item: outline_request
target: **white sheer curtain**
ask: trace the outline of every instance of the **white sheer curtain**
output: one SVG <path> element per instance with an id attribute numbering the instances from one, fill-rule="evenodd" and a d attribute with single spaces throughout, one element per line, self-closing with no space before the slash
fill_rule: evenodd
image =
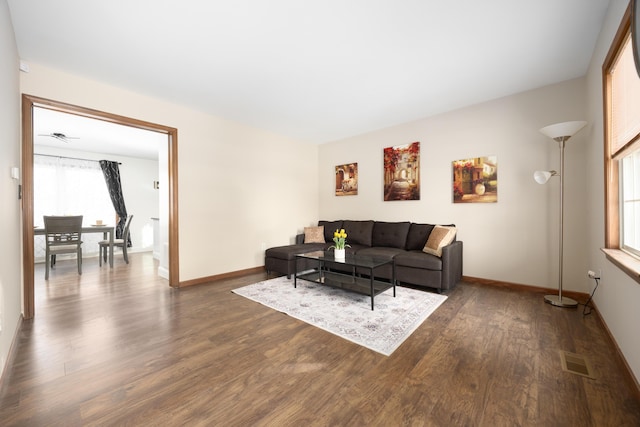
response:
<path id="1" fill-rule="evenodd" d="M 43 215 L 83 215 L 83 225 L 88 226 L 95 223 L 95 219 L 102 219 L 106 224 L 115 225 L 115 213 L 99 163 L 94 161 L 34 154 L 34 225 L 43 227 Z M 83 256 L 98 255 L 98 241 L 102 239 L 102 233 L 89 233 L 82 236 L 83 244 Z M 36 236 L 34 250 L 35 261 L 44 262 L 44 236 Z"/>

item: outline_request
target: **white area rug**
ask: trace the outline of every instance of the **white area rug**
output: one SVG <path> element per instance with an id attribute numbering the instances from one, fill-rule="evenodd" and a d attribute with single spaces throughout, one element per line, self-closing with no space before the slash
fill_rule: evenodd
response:
<path id="1" fill-rule="evenodd" d="M 296 289 L 293 285 L 293 278 L 288 279 L 284 276 L 250 285 L 231 291 L 240 295 L 380 353 L 389 356 L 408 337 L 416 330 L 419 325 L 448 298 L 443 295 L 396 286 L 396 298 L 392 288 L 376 296 L 374 300 L 374 311 L 372 311 L 370 297 L 317 284 L 303 280 L 298 280 Z"/>

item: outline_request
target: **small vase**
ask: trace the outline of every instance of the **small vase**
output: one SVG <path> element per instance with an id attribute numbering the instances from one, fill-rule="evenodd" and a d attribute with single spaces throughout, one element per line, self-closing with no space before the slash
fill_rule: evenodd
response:
<path id="1" fill-rule="evenodd" d="M 339 259 L 344 259 L 345 257 L 345 249 L 335 249 L 334 252 L 334 258 Z"/>

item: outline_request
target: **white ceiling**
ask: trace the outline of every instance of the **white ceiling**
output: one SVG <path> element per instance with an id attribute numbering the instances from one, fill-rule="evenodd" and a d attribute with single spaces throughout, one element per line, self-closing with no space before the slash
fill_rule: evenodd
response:
<path id="1" fill-rule="evenodd" d="M 166 134 L 125 126 L 103 121 L 36 107 L 34 111 L 33 121 L 34 125 L 34 147 L 45 146 L 69 150 L 121 155 L 140 158 L 157 160 L 160 148 L 166 150 L 168 146 L 168 138 Z M 63 140 L 49 136 L 54 133 L 63 134 L 68 137 Z"/>
<path id="2" fill-rule="evenodd" d="M 610 0 L 328 0 L 311 2 L 298 0 L 183 0 L 179 1 L 137 0 L 8 0 L 21 60 L 41 64 L 189 106 L 236 121 L 314 143 L 322 143 L 378 129 L 581 76 L 585 74 Z"/>

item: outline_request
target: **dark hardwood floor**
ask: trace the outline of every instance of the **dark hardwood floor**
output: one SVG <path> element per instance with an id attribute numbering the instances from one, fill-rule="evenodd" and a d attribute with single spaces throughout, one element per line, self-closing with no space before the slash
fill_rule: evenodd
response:
<path id="1" fill-rule="evenodd" d="M 125 426 L 288 426 L 640 426 L 640 402 L 633 383 L 626 374 L 596 314 L 584 317 L 581 310 L 557 308 L 544 303 L 540 293 L 460 282 L 447 299 L 389 358 L 231 293 L 232 289 L 264 279 L 267 274 L 262 273 L 176 290 L 155 275 L 156 265 L 150 254 L 131 254 L 128 266 L 118 257 L 113 270 L 98 266 L 98 259 L 86 259 L 81 277 L 76 274 L 73 262 L 60 261 L 46 284 L 41 266 L 36 267 L 36 318 L 25 322 L 18 336 L 16 360 L 7 370 L 0 400 L 0 425 L 5 426 Z M 583 354 L 591 364 L 595 380 L 561 370 L 560 350 Z"/>

